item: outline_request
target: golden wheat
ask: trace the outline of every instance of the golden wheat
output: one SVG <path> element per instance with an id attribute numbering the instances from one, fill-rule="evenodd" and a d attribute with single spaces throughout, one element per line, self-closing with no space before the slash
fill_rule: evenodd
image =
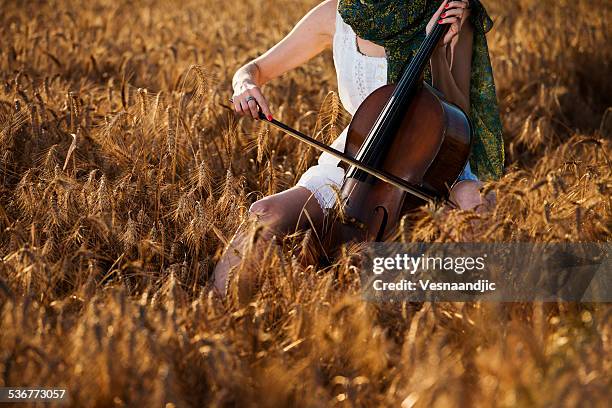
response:
<path id="1" fill-rule="evenodd" d="M 223 303 L 210 292 L 210 274 L 220 253 L 255 199 L 291 186 L 318 154 L 257 121 L 235 118 L 220 106 L 231 96 L 229 78 L 239 65 L 273 45 L 316 2 L 312 1 L 94 1 L 55 0 L 48 2 L 2 2 L 0 21 L 0 325 L 0 386 L 42 386 L 67 388 L 72 406 L 349 406 L 608 406 L 612 374 L 612 314 L 608 304 L 486 304 L 480 303 L 370 304 L 359 297 L 359 279 L 347 249 L 334 265 L 321 269 L 304 262 L 317 239 L 312 232 L 298 233 L 264 246 L 264 252 L 251 251 L 262 231 L 252 229 L 243 268 L 256 275 L 257 296 L 242 305 L 238 285 L 231 286 L 229 299 Z M 611 234 L 612 167 L 610 162 L 612 53 L 607 2 L 521 0 L 513 3 L 486 1 L 497 23 L 489 37 L 506 137 L 508 168 L 505 178 L 484 188 L 496 194 L 497 204 L 489 212 L 475 213 L 425 207 L 403 219 L 397 239 L 403 241 L 609 241 Z M 276 118 L 329 143 L 349 121 L 338 100 L 330 52 L 264 87 Z"/>

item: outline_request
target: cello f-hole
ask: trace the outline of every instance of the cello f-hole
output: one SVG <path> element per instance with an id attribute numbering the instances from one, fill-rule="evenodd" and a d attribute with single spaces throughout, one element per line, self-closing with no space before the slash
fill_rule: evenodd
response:
<path id="1" fill-rule="evenodd" d="M 379 242 L 383 240 L 385 231 L 387 226 L 389 217 L 387 209 L 383 206 L 378 206 L 375 208 L 375 212 L 378 211 L 382 211 L 382 219 L 379 225 L 379 227 L 376 236 L 375 241 Z"/>

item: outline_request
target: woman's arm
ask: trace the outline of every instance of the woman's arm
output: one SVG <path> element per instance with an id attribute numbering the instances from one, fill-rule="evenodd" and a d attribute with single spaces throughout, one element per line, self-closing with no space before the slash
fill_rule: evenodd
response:
<path id="1" fill-rule="evenodd" d="M 473 27 L 468 20 L 463 26 L 458 39 L 455 43 L 448 46 L 449 50 L 441 49 L 435 52 L 431 59 L 432 79 L 434 87 L 442 92 L 447 100 L 457 105 L 468 114 L 470 107 L 470 86 L 473 32 Z"/>
<path id="2" fill-rule="evenodd" d="M 233 77 L 232 84 L 234 91 L 233 100 L 235 111 L 240 114 L 249 114 L 257 120 L 258 116 L 257 104 L 261 107 L 263 112 L 270 121 L 272 116 L 266 100 L 259 89 L 263 84 L 304 63 L 318 54 L 331 45 L 335 29 L 335 16 L 337 4 L 337 0 L 326 0 L 314 8 L 300 20 L 288 35 L 268 51 L 237 70 Z"/>
<path id="3" fill-rule="evenodd" d="M 470 84 L 473 36 L 473 27 L 469 20 L 469 12 L 466 1 L 445 1 L 439 11 L 446 14 L 436 13 L 428 26 L 428 33 L 439 20 L 444 24 L 451 24 L 449 31 L 432 56 L 430 60 L 433 86 L 444 94 L 447 100 L 457 105 L 467 113 L 469 113 L 470 105 Z"/>

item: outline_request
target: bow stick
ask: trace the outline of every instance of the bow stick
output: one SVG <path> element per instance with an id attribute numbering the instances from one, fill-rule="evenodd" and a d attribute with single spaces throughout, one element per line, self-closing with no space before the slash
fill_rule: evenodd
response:
<path id="1" fill-rule="evenodd" d="M 286 124 L 275 119 L 269 121 L 261 111 L 259 111 L 259 119 L 267 122 L 285 133 L 310 146 L 327 153 L 377 178 L 432 204 L 438 202 L 437 198 L 404 180 L 383 170 L 376 169 L 321 142 L 297 130 L 292 128 Z M 220 104 L 223 108 L 233 111 L 235 110 L 225 104 Z"/>

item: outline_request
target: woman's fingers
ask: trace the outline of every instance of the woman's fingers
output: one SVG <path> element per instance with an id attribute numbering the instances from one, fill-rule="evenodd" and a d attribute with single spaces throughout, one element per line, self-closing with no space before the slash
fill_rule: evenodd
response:
<path id="1" fill-rule="evenodd" d="M 443 8 L 450 10 L 450 9 L 461 8 L 463 9 L 468 7 L 468 3 L 464 1 L 451 1 L 447 3 L 447 5 Z"/>
<path id="2" fill-rule="evenodd" d="M 255 87 L 243 92 L 242 94 L 233 96 L 232 100 L 231 100 L 234 106 L 234 110 L 241 115 L 249 115 L 255 119 L 259 119 L 259 109 L 264 114 L 269 121 L 273 120 L 267 101 L 259 89 Z"/>
<path id="3" fill-rule="evenodd" d="M 257 104 L 254 98 L 245 92 L 244 94 L 238 95 L 233 97 L 232 100 L 234 107 L 235 112 L 241 115 L 248 115 L 252 116 L 258 120 Z"/>
<path id="4" fill-rule="evenodd" d="M 443 42 L 445 45 L 450 43 L 455 36 L 458 35 L 460 27 L 460 18 L 453 16 L 449 16 L 438 21 L 439 24 L 451 24 L 443 40 Z"/>
<path id="5" fill-rule="evenodd" d="M 442 24 L 450 24 L 451 26 L 448 31 L 443 40 L 440 41 L 440 46 L 448 44 L 458 33 L 461 27 L 462 21 L 465 15 L 469 15 L 469 1 L 454 1 L 444 0 L 428 24 L 426 31 L 428 35 L 431 31 L 433 23 Z"/>
<path id="6" fill-rule="evenodd" d="M 462 17 L 465 13 L 465 9 L 455 8 L 457 9 L 451 9 L 441 14 L 440 18 L 455 17 Z"/>
<path id="7" fill-rule="evenodd" d="M 460 20 L 456 17 L 452 17 L 452 16 L 450 17 L 441 19 L 439 22 L 439 24 L 451 24 L 456 23 Z"/>
<path id="8" fill-rule="evenodd" d="M 246 99 L 248 110 L 253 119 L 259 119 L 259 115 L 258 106 L 256 99 L 251 95 L 249 94 Z"/>
<path id="9" fill-rule="evenodd" d="M 241 114 L 243 113 L 240 101 L 239 96 L 235 95 L 237 96 L 233 96 L 232 100 L 233 106 L 234 104 L 234 109 L 236 113 Z"/>
<path id="10" fill-rule="evenodd" d="M 449 1 L 444 7 L 444 12 L 440 14 L 438 24 L 451 24 L 458 23 L 463 16 L 468 6 L 468 3 L 464 1 Z"/>
<path id="11" fill-rule="evenodd" d="M 445 11 L 440 15 L 439 24 L 452 24 L 458 22 L 464 16 L 467 7 L 467 3 L 463 1 L 453 1 L 448 3 L 445 7 Z"/>
<path id="12" fill-rule="evenodd" d="M 434 17 L 433 18 L 437 20 L 440 16 L 443 11 L 449 3 L 449 1 L 448 0 L 444 0 L 434 15 Z"/>
<path id="13" fill-rule="evenodd" d="M 268 121 L 272 121 L 272 115 L 266 100 L 258 88 L 254 88 L 250 90 L 252 97 L 255 97 L 258 104 L 261 109 L 261 110 L 266 117 Z"/>
<path id="14" fill-rule="evenodd" d="M 241 97 L 240 102 L 242 111 L 242 115 L 245 115 L 252 116 L 251 109 L 249 105 L 249 101 L 245 100 L 248 98 L 248 94 L 246 97 L 244 96 Z"/>

